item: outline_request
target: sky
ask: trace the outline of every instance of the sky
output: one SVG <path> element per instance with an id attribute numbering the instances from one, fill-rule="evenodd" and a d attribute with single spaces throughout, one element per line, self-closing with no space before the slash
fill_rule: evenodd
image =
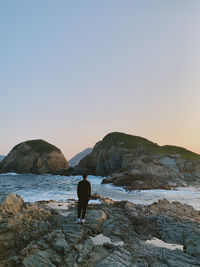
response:
<path id="1" fill-rule="evenodd" d="M 200 154 L 200 48 L 200 0 L 168 0 L 164 1 L 156 0 L 103 0 L 99 1 L 89 0 L 80 1 L 54 0 L 21 0 L 17 1 L 3 0 L 0 3 L 0 125 L 0 155 L 6 155 L 17 144 L 26 140 L 43 139 L 59 147 L 68 160 L 76 154 L 88 147 L 92 147 L 109 132 L 118 131 L 144 137 L 161 145 L 171 144 L 184 147 Z"/>

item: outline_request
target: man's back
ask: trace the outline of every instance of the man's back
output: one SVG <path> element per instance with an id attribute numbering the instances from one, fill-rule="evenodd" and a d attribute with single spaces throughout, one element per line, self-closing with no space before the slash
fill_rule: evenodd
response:
<path id="1" fill-rule="evenodd" d="M 79 181 L 77 189 L 77 194 L 79 198 L 89 198 L 91 194 L 91 186 L 90 182 L 86 180 L 81 180 L 83 181 Z"/>

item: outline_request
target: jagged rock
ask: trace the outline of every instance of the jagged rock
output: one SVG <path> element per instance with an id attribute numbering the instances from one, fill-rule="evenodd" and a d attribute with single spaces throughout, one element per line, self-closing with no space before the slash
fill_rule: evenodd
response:
<path id="1" fill-rule="evenodd" d="M 69 245 L 65 239 L 65 235 L 61 232 L 63 231 L 53 231 L 55 232 L 55 236 L 51 243 L 52 247 L 56 250 L 54 251 L 60 252 L 64 252 L 64 251 L 66 252 L 70 250 L 70 246 Z"/>
<path id="2" fill-rule="evenodd" d="M 27 257 L 23 259 L 22 264 L 23 262 L 23 266 L 28 267 L 47 267 L 53 267 L 57 266 L 55 265 L 51 262 L 51 255 L 52 251 L 50 250 L 47 250 L 43 251 L 37 251 L 36 253 L 28 255 Z"/>
<path id="3" fill-rule="evenodd" d="M 23 207 L 24 203 L 23 199 L 18 195 L 12 193 L 8 195 L 4 195 L 0 197 L 0 212 L 4 214 L 5 213 L 16 213 Z"/>
<path id="4" fill-rule="evenodd" d="M 107 135 L 99 142 L 95 145 L 91 153 L 82 159 L 72 172 L 77 174 L 86 173 L 99 176 L 106 176 L 102 183 L 112 183 L 117 186 L 125 186 L 128 190 L 157 189 L 157 188 L 166 189 L 174 188 L 180 186 L 192 185 L 199 184 L 200 180 L 200 155 L 197 154 L 180 147 L 172 146 L 160 146 L 144 138 L 121 133 L 115 132 Z"/>
<path id="5" fill-rule="evenodd" d="M 30 140 L 32 141 L 27 141 L 19 144 L 15 146 L 7 156 L 0 163 L 0 173 L 6 172 L 27 173 L 35 173 L 39 174 L 50 173 L 55 173 L 62 169 L 67 169 L 68 165 L 67 161 L 60 150 L 56 147 L 50 144 L 43 140 Z"/>
<path id="6" fill-rule="evenodd" d="M 131 267 L 132 265 L 132 257 L 130 252 L 122 248 L 120 248 L 115 250 L 111 253 L 111 254 L 96 265 L 96 267 L 102 267 L 106 266 L 115 267 L 117 266 L 122 267 Z"/>
<path id="7" fill-rule="evenodd" d="M 99 230 L 100 227 L 105 220 L 106 219 L 106 215 L 104 211 L 100 210 L 92 210 L 90 213 L 90 218 L 89 216 L 88 224 L 93 230 L 95 229 L 96 231 Z"/>
<path id="8" fill-rule="evenodd" d="M 107 203 L 89 205 L 85 224 L 75 224 L 77 209 L 76 202 L 66 206 L 67 210 L 63 216 L 63 211 L 51 206 L 52 203 L 43 202 L 39 203 L 24 203 L 19 196 L 13 194 L 5 197 L 0 207 L 0 266 L 12 266 L 16 267 L 27 266 L 47 266 L 52 267 L 56 266 L 61 267 L 67 266 L 78 267 L 99 267 L 103 266 L 140 267 L 148 266 L 163 267 L 171 266 L 190 267 L 200 266 L 200 222 L 199 211 L 194 210 L 192 207 L 176 202 L 171 203 L 166 200 L 160 200 L 150 205 L 137 205 L 126 201 Z M 182 245 L 185 248 L 182 250 L 178 249 L 172 250 L 166 247 L 156 246 L 145 241 L 153 238 L 157 238 L 165 242 Z M 15 207 L 10 208 L 4 213 L 2 208 L 6 202 L 11 203 L 10 199 L 17 199 L 20 205 L 17 204 L 17 214 Z M 95 237 L 101 238 L 98 243 L 94 242 Z M 52 213 L 53 209 L 57 209 L 57 213 Z"/>

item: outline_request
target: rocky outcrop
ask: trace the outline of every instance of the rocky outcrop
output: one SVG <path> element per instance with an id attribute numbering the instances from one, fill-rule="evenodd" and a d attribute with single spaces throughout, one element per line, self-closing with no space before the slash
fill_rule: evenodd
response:
<path id="1" fill-rule="evenodd" d="M 0 266 L 22 267 L 23 266 L 55 266 L 62 267 L 66 266 L 79 267 L 107 267 L 118 266 L 122 267 L 163 266 L 174 266 L 185 267 L 200 266 L 200 212 L 187 205 L 180 204 L 179 202 L 170 202 L 166 200 L 161 200 L 151 205 L 136 205 L 127 201 L 117 202 L 99 197 L 102 201 L 101 204 L 89 204 L 86 221 L 86 224 L 75 224 L 77 205 L 76 201 L 71 201 L 63 203 L 49 202 L 26 203 L 17 195 L 13 194 L 5 197 L 0 203 Z M 155 238 L 158 241 L 156 245 L 152 242 Z M 161 246 L 162 240 L 166 246 Z M 9 206 L 8 210 L 3 208 Z M 179 245 L 177 250 L 175 245 Z"/>
<path id="2" fill-rule="evenodd" d="M 68 161 L 69 166 L 71 167 L 75 167 L 80 161 L 80 160 L 86 156 L 91 153 L 92 149 L 93 148 L 87 148 L 85 149 L 76 155 Z"/>
<path id="3" fill-rule="evenodd" d="M 34 140 L 30 141 L 26 141 L 15 146 L 7 156 L 0 164 L 0 173 L 6 172 L 27 173 L 34 173 L 38 174 L 53 173 L 61 169 L 67 169 L 68 165 L 67 161 L 60 150 L 56 147 L 50 144 L 43 140 Z"/>
<path id="4" fill-rule="evenodd" d="M 160 146 L 144 138 L 115 132 L 107 135 L 103 138 L 103 140 L 97 143 L 89 155 L 82 159 L 76 168 L 76 173 L 81 173 L 85 172 L 89 174 L 104 176 L 108 176 L 103 181 L 103 183 L 112 183 L 118 186 L 124 186 L 129 189 L 152 189 L 161 188 L 168 189 L 180 186 L 195 185 L 200 183 L 200 155 L 194 153 L 183 148 L 174 146 Z"/>

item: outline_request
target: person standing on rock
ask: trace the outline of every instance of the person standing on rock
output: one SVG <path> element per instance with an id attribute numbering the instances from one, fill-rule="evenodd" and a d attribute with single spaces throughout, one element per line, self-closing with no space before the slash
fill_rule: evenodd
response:
<path id="1" fill-rule="evenodd" d="M 83 180 L 81 182 L 80 180 L 77 187 L 78 203 L 78 210 L 77 223 L 81 222 L 84 223 L 85 221 L 85 216 L 88 203 L 89 200 L 91 196 L 91 185 L 89 181 L 87 181 L 87 179 L 88 175 L 84 174 L 83 176 Z"/>

